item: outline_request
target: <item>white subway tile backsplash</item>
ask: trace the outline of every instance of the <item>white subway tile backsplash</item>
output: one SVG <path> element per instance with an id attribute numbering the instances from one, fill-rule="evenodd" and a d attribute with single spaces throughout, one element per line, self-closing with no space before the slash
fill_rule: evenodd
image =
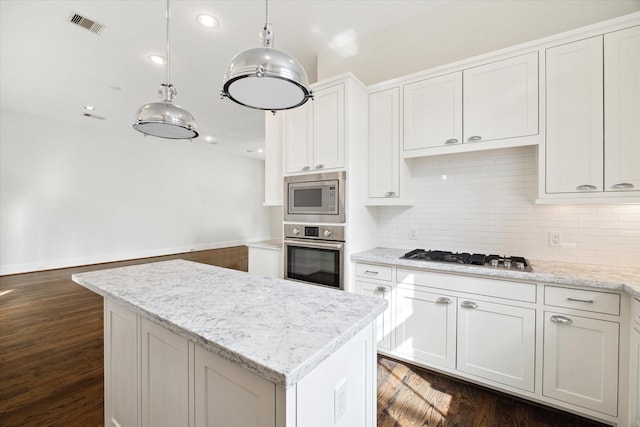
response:
<path id="1" fill-rule="evenodd" d="M 640 205 L 590 205 L 568 206 L 534 205 L 537 194 L 536 147 L 517 148 L 411 159 L 409 165 L 412 175 L 411 190 L 415 203 L 414 207 L 377 207 L 379 246 L 413 249 L 418 248 L 518 255 L 534 259 L 605 265 L 632 266 L 637 267 L 640 253 Z M 561 231 L 563 243 L 572 247 L 549 247 L 549 231 Z M 417 239 L 409 239 L 409 227 L 417 230 Z"/>

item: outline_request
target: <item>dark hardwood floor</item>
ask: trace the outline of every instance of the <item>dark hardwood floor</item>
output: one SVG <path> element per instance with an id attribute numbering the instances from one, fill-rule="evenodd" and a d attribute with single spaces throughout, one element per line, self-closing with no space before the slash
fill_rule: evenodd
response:
<path id="1" fill-rule="evenodd" d="M 0 427 L 76 426 L 81 427 L 103 426 L 103 298 L 71 281 L 72 273 L 179 258 L 247 271 L 248 252 L 246 247 L 240 246 L 160 257 L 6 276 L 0 276 Z"/>
<path id="2" fill-rule="evenodd" d="M 101 297 L 71 281 L 71 273 L 177 258 L 182 258 L 247 271 L 247 251 L 245 247 L 235 247 L 146 259 L 0 277 L 0 427 L 49 426 L 69 426 L 90 427 L 103 425 L 103 309 Z M 439 426 L 537 426 L 596 426 L 601 425 L 566 413 L 533 404 L 384 357 L 378 357 L 378 427 Z"/>
<path id="3" fill-rule="evenodd" d="M 596 427 L 605 425 L 587 419 L 523 400 L 498 392 L 379 355 L 377 370 L 378 377 L 377 414 L 377 427 L 412 427 L 416 426 L 443 427 L 479 427 L 516 426 L 523 427 Z"/>

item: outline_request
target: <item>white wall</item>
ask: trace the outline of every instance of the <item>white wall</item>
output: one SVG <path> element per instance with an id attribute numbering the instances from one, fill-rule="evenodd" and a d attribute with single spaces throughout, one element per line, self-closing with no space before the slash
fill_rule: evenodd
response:
<path id="1" fill-rule="evenodd" d="M 132 130 L 115 131 L 104 129 L 102 122 L 88 120 L 87 124 L 70 126 L 60 122 L 0 109 L 0 274 L 5 274 L 165 254 L 226 246 L 247 241 L 269 238 L 269 214 L 262 206 L 264 195 L 264 165 L 262 161 L 215 152 L 203 144 L 146 137 Z"/>
<path id="2" fill-rule="evenodd" d="M 404 23 L 394 25 L 385 30 L 360 37 L 344 50 L 349 56 L 341 55 L 340 49 L 322 51 L 318 57 L 318 79 L 321 80 L 350 71 L 367 85 L 395 78 L 529 41 L 566 31 L 634 12 L 640 10 L 640 0 L 452 0 L 434 8 L 431 12 Z"/>
<path id="3" fill-rule="evenodd" d="M 503 254 L 534 259 L 605 265 L 637 267 L 640 250 L 640 205 L 601 205 L 557 206 L 533 205 L 537 192 L 537 164 L 535 146 L 421 158 L 410 160 L 416 205 L 410 208 L 392 207 L 378 207 L 379 246 L 412 249 L 416 248 Z M 548 247 L 548 232 L 561 231 L 565 245 L 576 247 Z M 416 227 L 418 240 L 409 239 L 409 227 Z"/>

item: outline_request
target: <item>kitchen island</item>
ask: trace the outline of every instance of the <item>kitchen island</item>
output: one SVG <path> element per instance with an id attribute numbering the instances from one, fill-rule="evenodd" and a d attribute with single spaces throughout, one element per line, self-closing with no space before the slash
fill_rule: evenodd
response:
<path id="1" fill-rule="evenodd" d="M 175 260 L 72 275 L 74 281 L 103 296 L 105 301 L 105 425 L 202 426 L 375 426 L 375 376 L 376 354 L 374 321 L 388 304 L 383 300 L 181 260 Z"/>

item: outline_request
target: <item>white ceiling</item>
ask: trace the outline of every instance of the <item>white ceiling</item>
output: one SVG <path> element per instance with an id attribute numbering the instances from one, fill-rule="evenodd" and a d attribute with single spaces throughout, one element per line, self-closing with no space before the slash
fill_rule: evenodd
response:
<path id="1" fill-rule="evenodd" d="M 130 129 L 137 109 L 144 104 L 158 100 L 157 91 L 165 79 L 165 67 L 152 64 L 147 58 L 151 54 L 165 55 L 166 43 L 165 0 L 98 0 L 70 1 L 0 0 L 0 107 L 74 123 L 90 123 L 112 129 Z M 258 158 L 264 157 L 257 151 L 264 146 L 264 113 L 239 106 L 219 96 L 223 76 L 232 57 L 242 50 L 260 46 L 259 33 L 265 23 L 265 1 L 259 0 L 211 1 L 171 0 L 171 83 L 179 90 L 175 103 L 190 111 L 196 118 L 201 136 L 191 143 L 206 144 L 212 149 Z M 311 82 L 316 81 L 316 56 L 339 35 L 351 31 L 360 36 L 412 19 L 442 5 L 442 0 L 405 1 L 271 0 L 270 5 L 271 19 L 275 33 L 275 47 L 290 53 L 304 65 Z M 99 36 L 67 21 L 73 11 L 105 26 Z M 194 18 L 201 13 L 213 14 L 220 22 L 218 29 L 206 29 L 199 26 Z M 106 118 L 100 121 L 85 117 L 84 105 L 96 106 L 93 114 Z M 205 136 L 212 136 L 213 143 L 205 141 Z"/>

